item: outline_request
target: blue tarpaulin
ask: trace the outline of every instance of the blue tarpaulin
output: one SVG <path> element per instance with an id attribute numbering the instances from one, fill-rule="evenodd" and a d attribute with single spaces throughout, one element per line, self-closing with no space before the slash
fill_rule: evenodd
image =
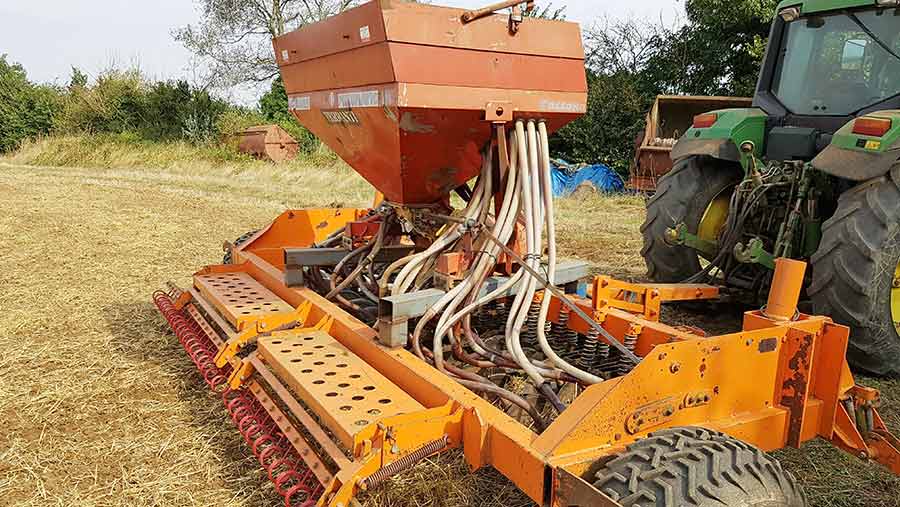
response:
<path id="1" fill-rule="evenodd" d="M 551 166 L 552 183 L 554 196 L 559 197 L 569 195 L 580 185 L 586 181 L 590 182 L 599 192 L 622 192 L 625 187 L 623 180 L 614 170 L 602 164 L 588 165 L 573 165 L 561 160 L 554 160 Z"/>

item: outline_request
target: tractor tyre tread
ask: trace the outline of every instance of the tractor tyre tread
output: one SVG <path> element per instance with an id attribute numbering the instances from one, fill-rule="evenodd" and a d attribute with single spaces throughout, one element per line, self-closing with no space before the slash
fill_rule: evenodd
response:
<path id="1" fill-rule="evenodd" d="M 819 248 L 812 258 L 812 282 L 808 290 L 814 313 L 832 317 L 836 322 L 852 327 L 847 359 L 853 366 L 877 375 L 900 375 L 900 337 L 891 317 L 890 308 L 891 285 L 900 255 L 900 166 L 895 166 L 891 173 L 856 186 L 841 194 L 835 214 L 824 223 Z"/>
<path id="2" fill-rule="evenodd" d="M 233 248 L 235 248 L 245 243 L 260 231 L 258 230 L 254 230 L 246 233 L 238 237 L 232 244 Z M 232 264 L 232 255 L 230 250 L 226 250 L 223 256 L 222 264 L 227 265 Z"/>
<path id="3" fill-rule="evenodd" d="M 793 476 L 783 468 L 777 460 L 751 445 L 721 433 L 696 427 L 682 427 L 655 432 L 628 446 L 626 451 L 605 464 L 596 474 L 594 486 L 624 507 L 722 507 L 806 507 L 806 496 Z"/>
<path id="4" fill-rule="evenodd" d="M 664 239 L 666 230 L 683 221 L 687 225 L 690 232 L 695 233 L 707 206 L 722 190 L 737 183 L 742 175 L 736 163 L 705 157 L 693 156 L 678 160 L 670 172 L 660 178 L 656 192 L 648 202 L 646 219 L 640 229 L 643 237 L 642 255 L 648 268 L 648 277 L 654 281 L 665 283 L 681 282 L 701 270 L 697 253 L 686 247 L 669 245 Z"/>

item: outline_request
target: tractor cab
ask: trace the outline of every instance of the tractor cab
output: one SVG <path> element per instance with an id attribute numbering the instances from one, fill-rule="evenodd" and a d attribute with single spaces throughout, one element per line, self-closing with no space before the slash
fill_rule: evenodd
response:
<path id="1" fill-rule="evenodd" d="M 871 112 L 900 107 L 900 11 L 896 4 L 817 12 L 814 7 L 823 2 L 809 2 L 793 5 L 782 3 L 771 31 L 769 47 L 760 76 L 754 103 L 778 124 L 813 128 L 832 135 L 852 118 Z"/>

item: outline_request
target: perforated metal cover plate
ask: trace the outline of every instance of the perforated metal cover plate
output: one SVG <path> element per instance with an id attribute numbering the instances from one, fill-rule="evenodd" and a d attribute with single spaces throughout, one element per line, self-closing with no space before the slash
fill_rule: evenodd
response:
<path id="1" fill-rule="evenodd" d="M 280 313 L 290 313 L 295 309 L 285 302 L 246 273 L 236 272 L 234 273 L 217 273 L 194 276 L 194 282 L 195 286 L 207 301 L 213 304 L 216 308 L 238 331 L 247 323 L 256 321 L 265 316 L 270 316 Z"/>
<path id="2" fill-rule="evenodd" d="M 258 339 L 258 350 L 261 357 L 321 419 L 344 446 L 352 448 L 354 435 L 370 424 L 386 417 L 423 410 L 423 406 L 325 332 L 317 331 L 284 331 Z"/>

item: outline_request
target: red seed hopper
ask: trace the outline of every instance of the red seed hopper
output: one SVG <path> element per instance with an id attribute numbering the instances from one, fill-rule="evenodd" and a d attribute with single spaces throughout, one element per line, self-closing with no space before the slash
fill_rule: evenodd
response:
<path id="1" fill-rule="evenodd" d="M 587 90 L 581 34 L 578 24 L 531 19 L 519 27 L 520 32 L 511 37 L 508 16 L 492 16 L 467 25 L 461 22 L 463 10 L 418 4 L 399 0 L 377 0 L 274 40 L 274 45 L 292 111 L 299 120 L 391 201 L 406 204 L 430 204 L 447 196 L 450 191 L 476 176 L 482 167 L 481 150 L 491 137 L 491 124 L 484 119 L 543 118 L 551 133 L 585 112 Z"/>

